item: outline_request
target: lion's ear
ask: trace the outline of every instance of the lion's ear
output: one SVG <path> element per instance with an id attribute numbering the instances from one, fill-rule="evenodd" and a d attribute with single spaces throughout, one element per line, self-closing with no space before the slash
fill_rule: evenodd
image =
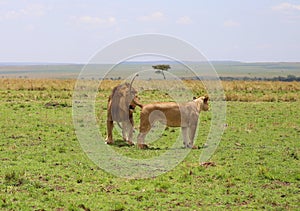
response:
<path id="1" fill-rule="evenodd" d="M 198 99 L 195 97 L 193 97 L 193 100 Z"/>

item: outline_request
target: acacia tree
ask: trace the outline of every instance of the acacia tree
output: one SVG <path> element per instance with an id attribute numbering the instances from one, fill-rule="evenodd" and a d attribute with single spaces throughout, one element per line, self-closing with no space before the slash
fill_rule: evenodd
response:
<path id="1" fill-rule="evenodd" d="M 152 68 L 156 70 L 155 73 L 162 74 L 165 80 L 166 80 L 166 78 L 164 72 L 165 71 L 167 71 L 171 68 L 170 65 L 162 64 L 158 65 L 153 65 Z"/>

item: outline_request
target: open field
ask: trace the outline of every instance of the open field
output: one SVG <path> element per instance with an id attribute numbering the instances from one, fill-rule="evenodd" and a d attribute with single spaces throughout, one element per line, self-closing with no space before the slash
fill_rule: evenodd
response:
<path id="1" fill-rule="evenodd" d="M 199 134 L 196 143 L 201 148 L 191 151 L 184 161 L 168 173 L 149 179 L 130 180 L 116 177 L 104 171 L 91 161 L 82 150 L 75 134 L 72 119 L 72 97 L 75 80 L 27 79 L 0 79 L 0 157 L 1 161 L 0 176 L 0 209 L 7 210 L 202 210 L 228 209 L 233 210 L 249 209 L 285 210 L 300 210 L 300 196 L 300 109 L 300 82 L 247 82 L 243 81 L 223 82 L 227 102 L 226 129 L 219 145 L 208 166 L 201 166 L 198 159 L 210 127 L 211 112 L 201 113 Z M 173 139 L 179 135 L 180 129 L 167 129 L 159 140 L 151 143 L 152 150 L 141 150 L 123 144 L 115 129 L 115 135 L 118 140 L 112 148 L 117 152 L 130 157 L 148 157 L 155 156 L 168 148 Z M 97 115 L 101 133 L 105 134 L 105 115 L 107 98 L 112 87 L 121 81 L 107 81 L 102 82 L 96 99 Z M 166 100 L 165 93 L 152 90 L 140 92 L 140 101 L 144 103 Z M 199 81 L 184 81 L 195 95 L 206 94 L 205 89 Z M 139 107 L 135 114 L 136 127 L 138 124 Z"/>
<path id="2" fill-rule="evenodd" d="M 127 77 L 132 72 L 137 72 L 152 69 L 152 65 L 161 64 L 169 64 L 171 67 L 170 72 L 175 74 L 179 77 L 192 77 L 193 75 L 188 74 L 188 69 L 195 71 L 200 75 L 205 75 L 211 71 L 211 64 L 219 75 L 221 77 L 225 77 L 242 78 L 246 77 L 251 78 L 262 78 L 285 77 L 290 76 L 300 77 L 300 62 L 267 62 L 249 63 L 233 61 L 213 61 L 209 63 L 207 62 L 184 62 L 185 66 L 180 63 L 173 61 L 130 62 L 126 61 L 115 66 L 110 64 L 100 64 L 96 65 L 90 64 L 89 68 L 91 68 L 93 73 L 102 73 L 99 75 L 105 75 L 108 79 L 121 77 L 122 78 Z M 0 78 L 47 78 L 62 79 L 77 78 L 81 70 L 86 67 L 85 64 L 57 64 L 47 63 L 43 64 L 35 63 L 0 63 Z M 114 67 L 109 74 L 108 72 L 112 66 Z"/>

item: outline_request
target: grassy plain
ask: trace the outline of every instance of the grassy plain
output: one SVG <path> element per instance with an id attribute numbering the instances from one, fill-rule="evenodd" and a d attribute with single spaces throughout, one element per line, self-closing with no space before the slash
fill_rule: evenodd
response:
<path id="1" fill-rule="evenodd" d="M 177 167 L 165 174 L 149 179 L 132 180 L 119 178 L 105 172 L 91 161 L 82 150 L 75 134 L 72 119 L 72 92 L 75 80 L 7 79 L 0 79 L 0 157 L 1 161 L 0 176 L 0 209 L 7 210 L 211 210 L 222 209 L 239 210 L 243 209 L 254 210 L 299 210 L 300 198 L 300 141 L 300 82 L 250 82 L 236 81 L 223 83 L 227 101 L 226 129 L 219 146 L 210 161 L 212 165 L 200 166 L 199 159 L 202 149 L 193 150 Z M 106 81 L 100 88 L 96 104 L 99 109 L 98 118 L 101 132 L 105 135 L 105 114 L 107 98 L 112 87 L 120 81 Z M 157 155 L 159 149 L 142 151 L 133 147 L 123 146 L 119 142 L 111 147 L 116 151 L 132 157 Z M 197 145 L 202 146 L 210 126 L 211 112 L 201 113 L 200 127 Z M 150 143 L 153 147 L 165 148 L 180 131 L 168 129 L 157 142 Z M 143 102 L 166 100 L 164 92 L 141 92 L 140 99 Z M 196 95 L 206 93 L 201 83 L 187 81 L 186 83 Z M 138 107 L 134 118 L 138 126 Z"/>

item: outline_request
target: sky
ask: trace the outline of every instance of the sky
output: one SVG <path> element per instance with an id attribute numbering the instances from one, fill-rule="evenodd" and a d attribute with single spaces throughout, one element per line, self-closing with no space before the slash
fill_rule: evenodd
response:
<path id="1" fill-rule="evenodd" d="M 77 0 L 68 1 L 64 0 L 0 0 L 0 62 L 34 62 L 87 63 L 95 53 L 114 42 L 131 36 L 150 33 L 168 35 L 187 42 L 199 50 L 209 60 L 217 61 L 230 60 L 246 62 L 300 62 L 300 0 L 210 0 L 187 0 L 183 1 L 159 0 L 144 1 L 132 0 L 127 1 Z"/>

